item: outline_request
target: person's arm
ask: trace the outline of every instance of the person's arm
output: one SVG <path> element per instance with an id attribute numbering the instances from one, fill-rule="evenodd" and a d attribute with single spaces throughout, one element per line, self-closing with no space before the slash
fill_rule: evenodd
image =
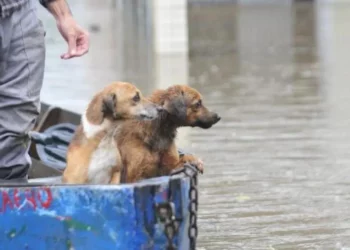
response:
<path id="1" fill-rule="evenodd" d="M 61 59 L 67 59 L 78 56 L 81 56 L 88 52 L 89 46 L 89 35 L 87 31 L 83 29 L 78 25 L 74 19 L 67 3 L 65 0 L 38 0 L 54 17 L 56 21 L 58 29 L 65 40 L 68 44 L 68 52 L 61 55 Z"/>

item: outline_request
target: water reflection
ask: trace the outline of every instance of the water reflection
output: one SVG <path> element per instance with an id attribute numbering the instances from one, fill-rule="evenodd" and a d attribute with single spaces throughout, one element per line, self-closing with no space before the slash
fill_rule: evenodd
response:
<path id="1" fill-rule="evenodd" d="M 201 91 L 206 104 L 220 113 L 224 119 L 210 130 L 192 129 L 180 131 L 180 145 L 203 157 L 207 167 L 200 181 L 199 249 L 345 249 L 350 246 L 349 230 L 350 226 L 350 186 L 347 179 L 350 174 L 348 153 L 350 134 L 348 73 L 350 41 L 346 26 L 349 21 L 350 5 L 332 5 L 303 3 L 276 5 L 241 5 L 220 1 L 216 4 L 208 4 L 204 1 L 190 0 L 188 6 L 188 53 L 164 54 L 155 52 L 155 39 L 152 1 L 131 1 L 125 0 L 111 1 L 75 0 L 70 3 L 77 19 L 86 27 L 93 25 L 92 42 L 91 51 L 86 57 L 68 61 L 59 60 L 59 55 L 67 49 L 56 30 L 54 22 L 44 11 L 40 10 L 47 32 L 47 68 L 42 100 L 81 112 L 92 94 L 103 85 L 115 79 L 134 81 L 146 94 L 156 88 L 181 82 L 188 83 Z"/>

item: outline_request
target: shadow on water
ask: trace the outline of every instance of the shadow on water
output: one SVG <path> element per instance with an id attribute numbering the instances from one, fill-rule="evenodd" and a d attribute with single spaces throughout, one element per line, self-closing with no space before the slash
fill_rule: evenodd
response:
<path id="1" fill-rule="evenodd" d="M 188 84 L 200 90 L 207 105 L 219 112 L 224 119 L 210 130 L 192 129 L 181 135 L 187 149 L 202 157 L 206 163 L 205 173 L 200 179 L 199 249 L 343 249 L 350 246 L 350 169 L 349 144 L 350 134 L 349 103 L 350 89 L 348 85 L 349 73 L 350 36 L 346 25 L 350 20 L 350 5 L 313 5 L 308 3 L 269 5 L 239 5 L 232 3 L 210 4 L 188 1 L 188 71 L 181 69 L 181 63 L 171 65 L 183 73 L 183 79 L 188 79 Z M 92 94 L 103 86 L 113 80 L 126 80 L 135 82 L 145 94 L 165 84 L 159 82 L 159 56 L 153 53 L 151 1 L 108 1 L 78 0 L 69 2 L 75 16 L 84 27 L 90 27 L 92 43 L 90 53 L 86 57 L 63 62 L 58 56 L 67 49 L 55 27 L 55 23 L 43 9 L 38 10 L 47 30 L 47 67 L 41 99 L 81 113 Z M 170 82 L 175 75 L 169 74 L 160 79 Z"/>

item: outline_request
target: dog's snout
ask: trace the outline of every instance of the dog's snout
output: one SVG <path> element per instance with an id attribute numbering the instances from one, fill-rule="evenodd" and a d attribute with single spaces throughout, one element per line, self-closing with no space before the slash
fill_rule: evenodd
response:
<path id="1" fill-rule="evenodd" d="M 216 113 L 214 113 L 213 118 L 215 122 L 217 122 L 221 120 L 221 117 Z"/>
<path id="2" fill-rule="evenodd" d="M 210 112 L 210 116 L 211 118 L 210 119 L 213 124 L 214 124 L 221 120 L 221 117 L 215 112 Z"/>
<path id="3" fill-rule="evenodd" d="M 156 105 L 156 110 L 159 112 L 163 111 L 165 109 L 161 106 Z"/>
<path id="4" fill-rule="evenodd" d="M 156 105 L 152 103 L 148 103 L 148 104 L 143 106 L 143 108 L 140 113 L 139 116 L 140 119 L 143 120 L 152 120 L 158 117 L 160 113 L 163 108 L 160 106 Z"/>

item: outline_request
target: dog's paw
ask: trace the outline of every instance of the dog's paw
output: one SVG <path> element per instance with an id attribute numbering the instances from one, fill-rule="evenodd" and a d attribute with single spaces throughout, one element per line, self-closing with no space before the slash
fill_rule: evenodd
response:
<path id="1" fill-rule="evenodd" d="M 182 160 L 183 164 L 185 164 L 187 163 L 192 165 L 196 167 L 198 171 L 202 174 L 204 173 L 204 163 L 201 159 L 196 157 L 192 155 L 184 155 L 181 160 Z"/>

